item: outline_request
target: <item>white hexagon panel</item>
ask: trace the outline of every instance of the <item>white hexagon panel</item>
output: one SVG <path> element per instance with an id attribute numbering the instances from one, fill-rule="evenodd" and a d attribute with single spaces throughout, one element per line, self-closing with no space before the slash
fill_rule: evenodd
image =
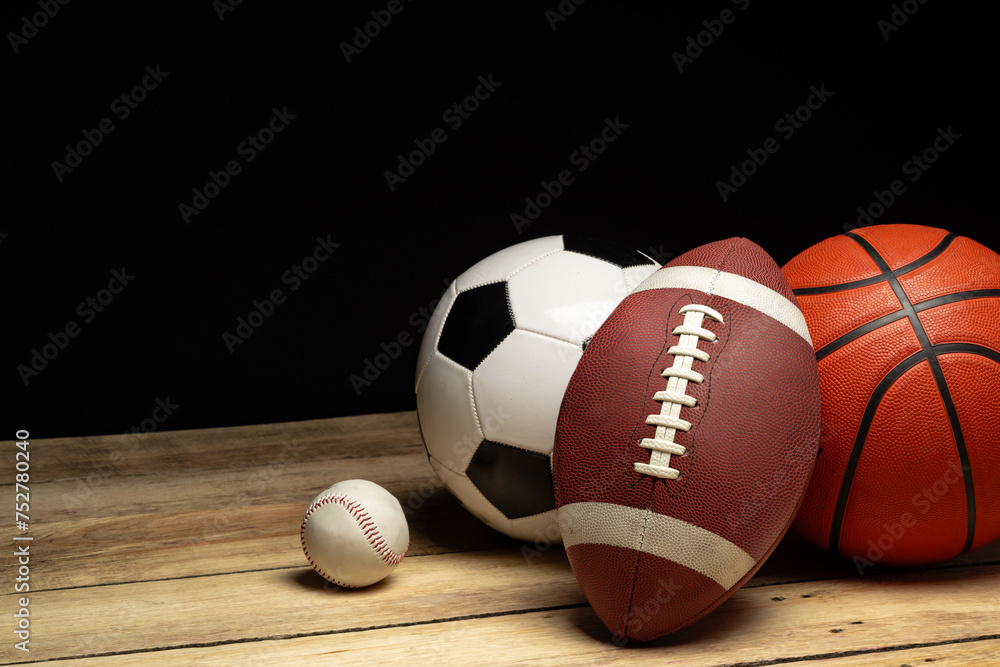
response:
<path id="1" fill-rule="evenodd" d="M 550 236 L 527 241 L 507 247 L 479 261 L 460 275 L 456 280 L 457 288 L 461 292 L 483 284 L 505 281 L 509 276 L 524 266 L 548 255 L 559 252 L 563 249 L 562 237 Z"/>
<path id="2" fill-rule="evenodd" d="M 443 465 L 463 473 L 483 436 L 476 412 L 471 387 L 472 373 L 436 351 L 429 361 L 422 377 L 421 390 L 417 392 L 417 405 L 418 415 L 422 415 L 420 426 L 427 453 Z M 447 416 L 435 419 L 434 415 Z"/>
<path id="3" fill-rule="evenodd" d="M 525 267 L 508 280 L 508 290 L 516 327 L 568 341 L 579 345 L 592 336 L 626 294 L 625 277 L 620 267 L 575 252 L 562 252 L 545 257 Z"/>
<path id="4" fill-rule="evenodd" d="M 445 317 L 449 312 L 457 294 L 456 283 L 452 282 L 439 299 L 425 330 L 425 334 L 422 339 L 418 353 L 417 368 L 417 382 L 419 385 L 419 378 L 431 358 L 437 350 L 437 342 Z"/>
<path id="5" fill-rule="evenodd" d="M 418 416 L 427 453 L 439 478 L 467 509 L 490 526 L 516 539 L 558 542 L 550 460 L 561 399 L 586 342 L 623 298 L 660 265 L 643 254 L 613 242 L 586 237 L 566 235 L 539 238 L 506 248 L 480 261 L 457 278 L 436 308 L 422 341 L 415 383 Z"/>
<path id="6" fill-rule="evenodd" d="M 473 392 L 479 412 L 479 419 L 485 439 L 548 455 L 552 452 L 557 415 L 563 394 L 582 353 L 581 345 L 563 341 L 531 331 L 517 329 L 481 363 L 473 375 Z"/>

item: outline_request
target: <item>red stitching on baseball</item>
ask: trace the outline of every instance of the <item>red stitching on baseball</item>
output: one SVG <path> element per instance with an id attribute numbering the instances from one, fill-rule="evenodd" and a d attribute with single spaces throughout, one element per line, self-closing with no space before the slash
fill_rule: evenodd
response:
<path id="1" fill-rule="evenodd" d="M 341 587 L 359 588 L 356 586 L 342 582 L 334 578 L 316 566 L 305 545 L 305 528 L 309 517 L 314 511 L 323 506 L 332 503 L 336 503 L 342 506 L 348 511 L 358 524 L 370 545 L 382 561 L 392 566 L 398 565 L 405 557 L 408 551 L 408 545 L 402 554 L 395 554 L 386 543 L 368 514 L 360 504 L 341 494 L 335 494 L 321 499 L 312 505 L 305 514 L 300 529 L 300 539 L 307 559 L 320 575 Z"/>

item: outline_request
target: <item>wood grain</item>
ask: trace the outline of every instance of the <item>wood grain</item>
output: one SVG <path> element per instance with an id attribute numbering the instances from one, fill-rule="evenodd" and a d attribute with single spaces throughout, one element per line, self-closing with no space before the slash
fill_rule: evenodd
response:
<path id="1" fill-rule="evenodd" d="M 559 545 L 521 543 L 502 536 L 471 517 L 439 483 L 426 460 L 413 412 L 271 425 L 149 434 L 139 440 L 113 436 L 32 441 L 31 654 L 15 650 L 11 640 L 0 647 L 0 663 L 71 659 L 73 664 L 390 664 L 428 660 L 440 663 L 614 664 L 620 662 L 675 664 L 726 664 L 895 665 L 933 660 L 937 664 L 989 664 L 1000 643 L 1000 541 L 937 566 L 911 570 L 874 567 L 861 576 L 849 561 L 817 550 L 791 533 L 752 580 L 721 607 L 693 627 L 649 645 L 616 647 L 587 604 Z M 306 566 L 297 535 L 302 513 L 314 495 L 337 480 L 358 477 L 381 483 L 404 504 L 411 530 L 410 554 L 390 578 L 371 588 L 348 592 L 327 583 Z M 0 597 L 4 598 L 3 617 L 12 619 L 19 595 L 12 590 L 17 564 L 10 549 L 0 559 Z M 3 505 L 13 506 L 13 484 L 0 484 Z"/>
<path id="2" fill-rule="evenodd" d="M 415 411 L 273 424 L 209 429 L 34 440 L 31 446 L 36 451 L 33 472 L 39 480 L 82 479 L 113 476 L 148 475 L 216 468 L 248 468 L 270 463 L 283 457 L 306 463 L 355 458 L 365 458 L 423 451 Z"/>
<path id="3" fill-rule="evenodd" d="M 175 657 L 143 653 L 143 658 L 184 660 L 226 657 L 217 664 L 240 664 L 257 658 L 275 664 L 319 664 L 335 655 L 331 664 L 362 664 L 375 653 L 382 664 L 421 661 L 495 665 L 500 651 L 520 664 L 592 664 L 621 659 L 637 663 L 680 664 L 746 664 L 780 660 L 831 661 L 880 656 L 916 646 L 926 655 L 948 654 L 948 645 L 963 645 L 996 635 L 1000 601 L 988 587 L 1000 573 L 997 566 L 977 568 L 974 574 L 945 569 L 917 577 L 896 576 L 886 580 L 842 580 L 821 585 L 789 584 L 743 589 L 699 624 L 654 643 L 629 646 L 616 646 L 589 607 L 581 603 L 563 604 L 573 597 L 572 582 L 554 557 L 545 556 L 538 569 L 511 563 L 507 553 L 478 553 L 489 573 L 474 590 L 463 589 L 451 576 L 456 567 L 467 566 L 457 555 L 425 556 L 392 583 L 358 596 L 314 586 L 299 572 L 282 576 L 250 574 L 213 577 L 197 595 L 205 604 L 194 608 L 185 604 L 193 592 L 180 588 L 147 591 L 148 600 L 132 599 L 125 585 L 118 601 L 94 602 L 62 591 L 58 603 L 110 619 L 117 629 L 97 636 L 66 632 L 62 651 L 95 649 L 112 644 L 120 650 L 141 650 L 144 643 L 177 648 Z M 238 589 L 253 585 L 263 599 L 255 603 Z M 238 627 L 225 627 L 235 604 L 240 606 Z M 538 581 L 554 575 L 561 585 L 538 588 Z M 72 611 L 50 621 L 72 624 Z M 489 595 L 489 614 L 483 614 L 483 595 Z M 386 595 L 406 604 L 384 605 Z M 916 596 L 925 604 L 915 609 L 910 605 Z M 354 625 L 360 617 L 369 625 Z"/>

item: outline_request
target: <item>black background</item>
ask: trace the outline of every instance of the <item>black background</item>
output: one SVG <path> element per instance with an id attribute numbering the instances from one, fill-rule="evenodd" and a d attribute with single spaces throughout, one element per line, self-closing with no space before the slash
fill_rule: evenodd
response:
<path id="1" fill-rule="evenodd" d="M 891 2 L 846 9 L 825 2 L 776 7 L 773 3 L 630 3 L 587 0 L 553 28 L 550 17 L 559 2 L 437 5 L 410 1 L 348 62 L 342 50 L 387 2 L 335 3 L 328 7 L 246 1 L 220 15 L 221 3 L 67 3 L 15 52 L 11 42 L 40 4 L 18 0 L 2 10 L 6 121 L 0 254 L 5 303 L 3 323 L 5 431 L 27 427 L 34 438 L 122 433 L 151 416 L 159 398 L 178 406 L 158 429 L 181 429 L 273 422 L 411 409 L 421 309 L 428 309 L 449 281 L 483 256 L 530 238 L 571 232 L 614 239 L 663 259 L 712 240 L 743 235 L 766 248 L 780 265 L 819 240 L 842 232 L 895 178 L 907 187 L 877 222 L 941 226 L 1000 249 L 995 204 L 997 87 L 987 18 L 943 2 L 903 3 L 915 13 L 886 39 L 878 23 L 894 13 Z M 781 148 L 725 202 L 716 184 L 770 136 Z M 518 230 L 510 218 L 564 169 L 574 170 L 574 182 L 531 224 Z M 276 288 L 287 300 L 230 354 L 222 336 Z M 448 138 L 393 192 L 383 174 L 440 126 Z M 177 208 L 235 158 L 243 169 L 188 225 Z M 570 161 L 571 153 L 598 136 L 608 117 L 626 125 L 620 137 L 581 174 Z M 52 166 L 108 116 L 116 128 L 59 182 Z M 949 127 L 961 137 L 914 183 L 901 166 Z M 18 369 L 72 320 L 81 331 L 25 385 Z M 281 276 L 313 251 L 319 236 L 341 245 L 295 292 Z M 252 163 L 238 152 L 239 144 L 268 124 L 275 107 L 295 116 Z M 833 94 L 791 138 L 776 131 L 774 123 L 806 102 L 813 85 Z M 123 268 L 135 278 L 89 323 L 76 310 Z M 403 333 L 414 341 L 372 382 L 357 389 L 350 379 Z M 170 74 L 123 120 L 110 104 L 142 81 L 147 66 Z M 475 91 L 480 75 L 501 83 L 456 130 L 441 115 Z M 726 8 L 736 17 L 680 72 L 674 58 Z"/>

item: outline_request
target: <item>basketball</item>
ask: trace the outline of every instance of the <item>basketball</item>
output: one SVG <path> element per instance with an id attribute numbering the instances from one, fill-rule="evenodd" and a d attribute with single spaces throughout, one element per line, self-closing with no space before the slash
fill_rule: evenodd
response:
<path id="1" fill-rule="evenodd" d="M 872 565 L 918 566 L 940 562 L 984 546 L 1000 534 L 1000 255 L 977 242 L 938 228 L 895 224 L 863 228 L 819 242 L 790 260 L 782 269 L 801 306 L 813 340 L 820 377 L 823 425 L 815 471 L 793 529 L 813 544 L 852 559 L 862 575 Z"/>

